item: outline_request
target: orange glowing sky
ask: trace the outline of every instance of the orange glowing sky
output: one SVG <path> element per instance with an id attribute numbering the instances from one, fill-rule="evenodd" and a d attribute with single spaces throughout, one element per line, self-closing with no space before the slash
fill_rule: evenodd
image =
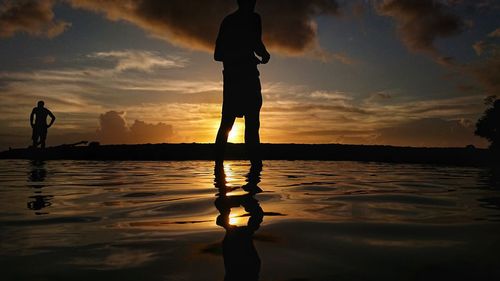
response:
<path id="1" fill-rule="evenodd" d="M 498 17 L 500 6 L 497 1 L 391 0 L 268 0 L 258 2 L 257 10 L 263 17 L 264 39 L 272 54 L 271 63 L 260 67 L 264 104 L 261 114 L 261 140 L 268 143 L 328 143 L 383 144 L 417 146 L 486 146 L 485 142 L 473 135 L 474 124 L 485 108 L 484 97 L 498 92 L 500 62 L 498 48 L 500 35 Z M 235 9 L 235 3 L 226 0 L 198 1 L 167 1 L 145 0 L 112 1 L 80 0 L 2 0 L 0 4 L 0 84 L 0 149 L 28 146 L 30 142 L 29 113 L 39 99 L 43 99 L 58 118 L 48 137 L 48 145 L 90 140 L 114 143 L 213 142 L 219 122 L 221 106 L 221 65 L 213 61 L 211 52 L 218 26 L 224 15 Z M 229 141 L 243 141 L 243 120 L 238 120 Z"/>

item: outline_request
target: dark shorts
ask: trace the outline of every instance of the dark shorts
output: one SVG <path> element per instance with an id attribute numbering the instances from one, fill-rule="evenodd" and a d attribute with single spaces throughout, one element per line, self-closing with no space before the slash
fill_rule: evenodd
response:
<path id="1" fill-rule="evenodd" d="M 32 138 L 35 142 L 36 141 L 40 138 L 40 140 L 45 140 L 47 135 L 47 127 L 45 126 L 34 126 L 33 129 L 32 134 Z"/>
<path id="2" fill-rule="evenodd" d="M 224 70 L 223 73 L 224 78 L 223 95 L 223 102 L 222 115 L 225 116 L 242 117 L 249 114 L 259 114 L 262 104 L 261 87 L 258 70 L 255 68 L 231 70 Z"/>

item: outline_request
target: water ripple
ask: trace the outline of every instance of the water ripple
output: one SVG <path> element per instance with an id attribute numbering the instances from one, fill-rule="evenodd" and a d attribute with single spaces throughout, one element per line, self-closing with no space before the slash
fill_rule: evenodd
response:
<path id="1" fill-rule="evenodd" d="M 54 265 L 106 270 L 146 267 L 158 263 L 160 269 L 164 270 L 163 264 L 170 264 L 177 270 L 184 266 L 183 261 L 200 259 L 207 263 L 207 270 L 212 270 L 211 261 L 198 256 L 221 252 L 214 246 L 221 236 L 215 220 L 219 214 L 213 203 L 221 191 L 214 187 L 214 168 L 212 162 L 196 161 L 174 162 L 123 162 L 57 161 L 35 162 L 19 160 L 1 160 L 0 165 L 0 252 L 5 258 L 0 260 L 15 273 L 15 264 L 34 264 L 38 261 L 50 268 L 44 260 L 56 259 L 60 263 Z M 293 256 L 306 268 L 312 264 L 319 270 L 324 266 L 326 272 L 331 269 L 331 262 L 343 270 L 341 259 L 332 255 L 332 249 L 338 249 L 351 260 L 363 259 L 367 249 L 395 249 L 394 256 L 428 257 L 408 249 L 452 249 L 451 253 L 472 253 L 479 261 L 482 251 L 498 244 L 498 240 L 488 243 L 498 232 L 500 217 L 500 171 L 496 168 L 480 168 L 345 162 L 297 161 L 267 161 L 258 184 L 263 191 L 255 196 L 263 210 L 264 220 L 255 240 L 267 245 L 270 252 L 287 245 L 278 256 Z M 250 166 L 245 162 L 230 162 L 225 166 L 226 184 L 231 196 L 244 195 Z M 231 210 L 231 219 L 244 224 L 251 219 L 245 207 L 237 206 Z M 285 268 L 299 269 L 296 263 Z M 390 261 L 398 264 L 399 257 Z M 487 265 L 495 259 L 483 261 Z M 359 253 L 359 259 L 350 253 Z M 296 278 L 289 273 L 288 280 Z"/>

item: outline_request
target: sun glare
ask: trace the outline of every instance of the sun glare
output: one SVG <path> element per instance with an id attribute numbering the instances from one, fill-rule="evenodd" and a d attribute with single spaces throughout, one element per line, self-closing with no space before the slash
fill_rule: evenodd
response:
<path id="1" fill-rule="evenodd" d="M 231 225 L 237 225 L 239 221 L 239 218 L 237 217 L 230 217 L 229 222 Z"/>
<path id="2" fill-rule="evenodd" d="M 235 143 L 243 143 L 244 141 L 244 123 L 243 119 L 237 119 L 234 124 L 232 129 L 229 134 L 228 138 L 228 142 Z"/>

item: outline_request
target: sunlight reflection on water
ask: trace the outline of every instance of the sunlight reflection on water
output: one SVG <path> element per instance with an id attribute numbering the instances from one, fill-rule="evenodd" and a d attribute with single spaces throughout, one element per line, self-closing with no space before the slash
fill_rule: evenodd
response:
<path id="1" fill-rule="evenodd" d="M 125 279 L 132 280 L 134 268 L 154 267 L 150 277 L 181 274 L 189 280 L 203 280 L 209 270 L 214 277 L 221 276 L 220 252 L 206 243 L 220 241 L 222 231 L 215 221 L 220 212 L 213 205 L 219 190 L 214 185 L 214 167 L 212 162 L 201 161 L 171 162 L 126 162 L 50 161 L 43 162 L 2 160 L 0 164 L 0 243 L 1 262 L 18 281 L 59 271 L 57 265 L 80 270 L 126 270 Z M 497 231 L 500 220 L 500 195 L 498 169 L 352 162 L 286 161 L 267 161 L 264 166 L 258 186 L 264 191 L 254 196 L 264 211 L 264 221 L 256 236 L 256 241 L 267 241 L 263 255 L 274 268 L 293 266 L 294 270 L 280 273 L 265 266 L 262 273 L 268 279 L 300 278 L 308 265 L 304 255 L 312 255 L 321 260 L 333 258 L 325 248 L 355 244 L 365 250 L 380 247 L 395 249 L 427 249 L 450 248 L 474 254 L 481 249 L 500 248 L 498 239 L 485 246 L 481 241 L 491 239 L 490 229 Z M 249 163 L 234 160 L 224 166 L 227 196 L 237 196 L 247 194 L 241 189 L 248 183 Z M 248 222 L 247 212 L 242 207 L 231 209 L 230 224 L 242 226 Z M 313 280 L 328 280 L 330 266 L 316 261 L 317 275 L 308 275 Z M 273 252 L 281 250 L 280 256 L 291 254 L 291 242 L 299 253 L 288 263 L 273 257 Z M 23 265 L 38 263 L 34 276 L 22 271 Z M 190 272 L 189 266 L 199 266 L 200 261 L 204 264 L 197 273 Z M 47 254 L 55 261 L 53 266 L 43 262 Z M 337 270 L 350 272 L 346 265 L 338 265 Z M 484 270 L 484 265 L 471 264 L 472 268 Z M 307 242 L 312 235 L 320 248 L 314 248 L 314 241 Z M 166 268 L 159 265 L 159 261 L 171 263 Z M 497 262 L 488 257 L 481 263 Z"/>

